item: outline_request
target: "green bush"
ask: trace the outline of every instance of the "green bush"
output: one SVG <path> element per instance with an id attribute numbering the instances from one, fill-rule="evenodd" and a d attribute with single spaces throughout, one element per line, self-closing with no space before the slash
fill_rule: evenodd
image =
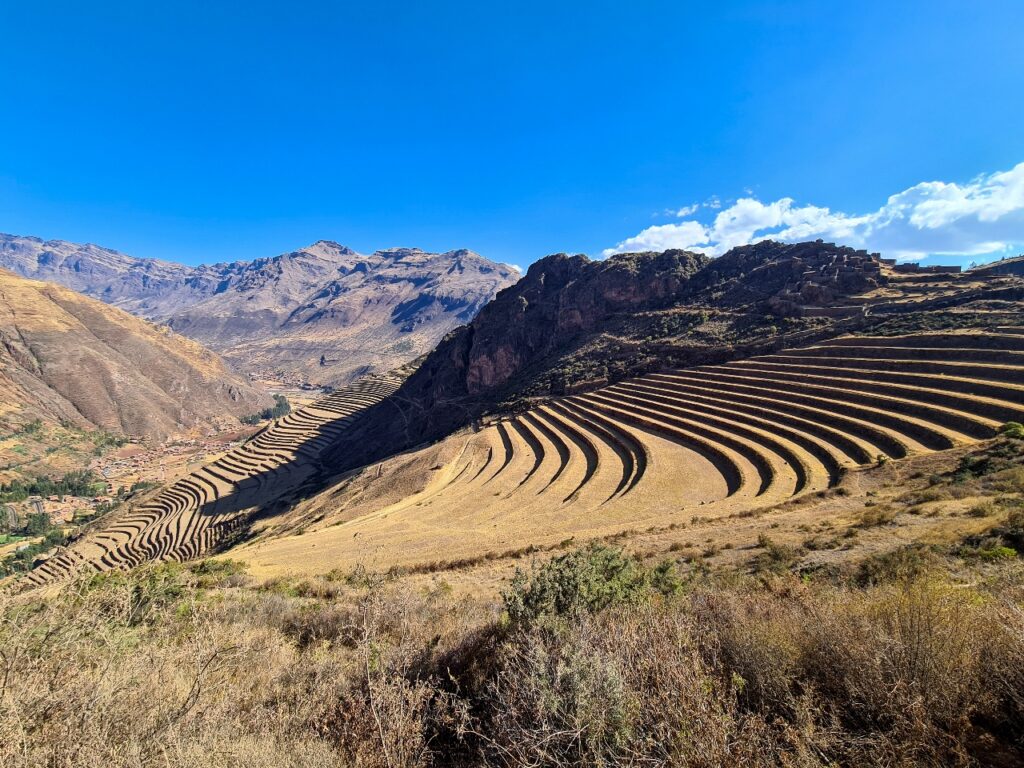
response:
<path id="1" fill-rule="evenodd" d="M 14 434 L 23 435 L 35 434 L 41 431 L 43 424 L 42 420 L 38 418 L 21 426 Z"/>
<path id="2" fill-rule="evenodd" d="M 650 573 L 638 561 L 616 548 L 596 545 L 555 557 L 529 574 L 518 570 L 508 590 L 502 594 L 505 609 L 511 622 L 517 625 L 529 625 L 546 616 L 573 616 L 597 612 L 614 605 L 640 602 L 650 594 Z M 658 578 L 663 585 L 668 583 L 668 576 L 663 572 Z"/>
<path id="3" fill-rule="evenodd" d="M 999 430 L 999 434 L 1015 439 L 1024 439 L 1024 425 L 1017 422 L 1006 422 Z"/>
<path id="4" fill-rule="evenodd" d="M 257 413 L 241 417 L 240 421 L 246 424 L 254 425 L 263 421 L 276 419 L 284 416 L 291 412 L 291 407 L 289 402 L 284 395 L 274 394 L 275 405 L 273 407 L 264 409 Z"/>
<path id="5" fill-rule="evenodd" d="M 977 554 L 982 560 L 993 561 L 1014 559 L 1017 555 L 1017 551 L 1012 548 L 1004 546 L 992 546 L 994 547 L 978 550 Z"/>

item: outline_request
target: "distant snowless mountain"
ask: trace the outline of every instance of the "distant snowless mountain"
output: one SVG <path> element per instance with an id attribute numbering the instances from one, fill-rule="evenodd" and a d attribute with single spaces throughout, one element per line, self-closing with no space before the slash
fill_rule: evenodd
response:
<path id="1" fill-rule="evenodd" d="M 163 323 L 217 351 L 241 371 L 275 373 L 323 384 L 342 384 L 368 372 L 389 370 L 431 350 L 448 331 L 470 320 L 498 291 L 519 279 L 518 272 L 465 249 L 433 254 L 416 249 L 390 249 L 364 255 L 325 239 L 294 252 L 252 261 L 193 266 L 136 257 L 95 245 L 0 234 L 0 266 L 25 277 L 59 283 L 152 321 Z"/>

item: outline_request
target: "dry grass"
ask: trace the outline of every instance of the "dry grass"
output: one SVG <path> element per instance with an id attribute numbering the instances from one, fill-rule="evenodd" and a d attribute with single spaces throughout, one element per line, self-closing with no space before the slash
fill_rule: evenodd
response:
<path id="1" fill-rule="evenodd" d="M 78 583 L 44 600 L 7 600 L 0 616 L 0 763 L 6 766 L 243 766 L 607 765 L 763 766 L 1012 764 L 1024 757 L 1024 570 L 1018 560 L 970 564 L 918 553 L 864 566 L 871 578 L 810 582 L 767 568 L 759 581 L 728 571 L 679 579 L 670 566 L 647 568 L 604 548 L 557 556 L 558 567 L 534 569 L 509 587 L 510 622 L 493 600 L 461 600 L 436 576 L 427 590 L 367 573 L 256 583 L 231 562 L 153 567 Z M 1006 518 L 993 535 L 1017 536 L 1020 520 Z M 765 553 L 780 546 L 766 539 Z"/>

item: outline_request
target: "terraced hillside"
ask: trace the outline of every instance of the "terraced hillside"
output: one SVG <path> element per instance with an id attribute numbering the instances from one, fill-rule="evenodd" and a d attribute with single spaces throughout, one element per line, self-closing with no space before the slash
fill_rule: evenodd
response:
<path id="1" fill-rule="evenodd" d="M 296 503 L 294 491 L 313 475 L 322 450 L 342 437 L 364 409 L 396 391 L 398 377 L 367 379 L 286 417 L 242 447 L 188 476 L 41 565 L 28 578 L 39 585 L 82 567 L 100 570 L 133 566 L 145 560 L 189 559 L 221 548 L 243 524 L 259 533 L 232 549 L 231 556 L 247 560 L 257 573 L 321 572 L 362 563 L 376 567 L 424 564 L 642 528 L 746 513 L 837 485 L 847 474 L 890 460 L 954 448 L 992 437 L 1004 422 L 1024 420 L 1024 332 L 1019 328 L 997 328 L 991 332 L 959 331 L 892 336 L 845 336 L 805 347 L 731 362 L 648 374 L 581 394 L 547 400 L 527 410 L 477 424 L 428 447 L 399 454 L 346 475 L 322 493 Z M 252 528 L 254 509 L 274 510 Z"/>
<path id="2" fill-rule="evenodd" d="M 186 560 L 215 549 L 250 519 L 251 511 L 281 502 L 313 474 L 319 453 L 360 416 L 361 412 L 394 392 L 401 380 L 396 374 L 363 379 L 282 418 L 249 441 L 206 466 L 174 482 L 150 500 L 109 521 L 37 567 L 26 578 L 29 583 L 38 585 L 63 578 L 80 569 L 106 570 L 133 566 L 147 560 Z"/>
<path id="3" fill-rule="evenodd" d="M 650 374 L 581 394 L 548 401 L 525 412 L 467 430 L 426 449 L 391 458 L 342 481 L 320 496 L 298 505 L 281 537 L 249 543 L 233 552 L 267 573 L 329 568 L 361 562 L 385 566 L 473 556 L 578 536 L 604 535 L 625 529 L 749 511 L 838 484 L 846 473 L 890 459 L 948 449 L 992 437 L 1004 422 L 1024 420 L 1024 334 L 1015 327 L 987 333 L 955 332 L 886 337 L 843 337 L 803 348 L 733 362 Z"/>

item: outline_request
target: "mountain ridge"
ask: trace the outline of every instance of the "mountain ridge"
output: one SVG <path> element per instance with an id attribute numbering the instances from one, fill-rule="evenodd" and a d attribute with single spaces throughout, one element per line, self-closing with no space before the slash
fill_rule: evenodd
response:
<path id="1" fill-rule="evenodd" d="M 499 293 L 471 322 L 447 335 L 401 386 L 393 401 L 404 417 L 381 413 L 379 421 L 368 417 L 366 430 L 328 455 L 329 468 L 345 470 L 388 454 L 398 446 L 407 447 L 433 441 L 490 413 L 515 411 L 541 399 L 585 391 L 643 373 L 676 367 L 725 362 L 745 355 L 762 354 L 874 324 L 913 310 L 918 278 L 900 272 L 878 255 L 819 240 L 792 244 L 769 241 L 735 248 L 715 259 L 682 250 L 618 254 L 602 261 L 581 255 L 554 254 L 534 262 L 521 281 Z M 939 274 L 934 279 L 948 282 L 949 302 L 971 299 L 972 274 Z M 899 313 L 884 316 L 881 311 L 896 301 Z"/>
<path id="2" fill-rule="evenodd" d="M 429 351 L 446 332 L 467 321 L 499 290 L 519 278 L 509 266 L 497 264 L 465 248 L 435 254 L 416 248 L 387 248 L 366 255 L 331 240 L 316 240 L 312 245 L 272 257 L 191 266 L 153 259 L 141 259 L 111 249 L 27 236 L 0 235 L 0 265 L 25 277 L 55 281 L 149 320 L 165 324 L 220 353 L 239 370 L 324 384 L 342 384 L 368 372 L 389 370 Z"/>

